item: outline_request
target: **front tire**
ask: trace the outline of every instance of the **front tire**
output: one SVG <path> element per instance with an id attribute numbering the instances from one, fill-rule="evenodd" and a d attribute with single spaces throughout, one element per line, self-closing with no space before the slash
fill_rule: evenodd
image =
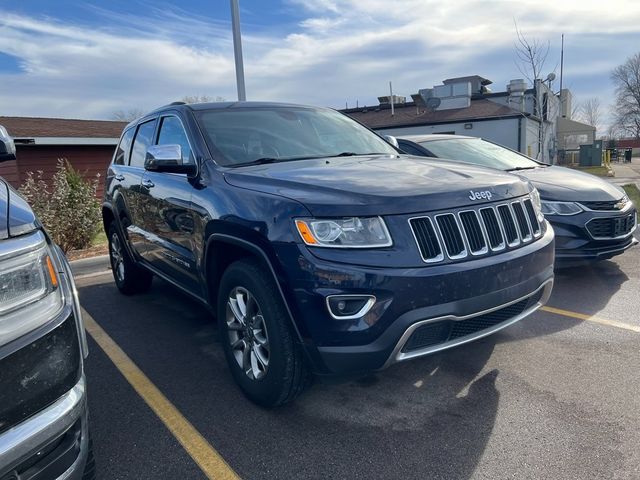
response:
<path id="1" fill-rule="evenodd" d="M 153 276 L 150 272 L 137 265 L 131 257 L 126 249 L 124 241 L 115 223 L 116 222 L 112 222 L 109 228 L 109 253 L 112 271 L 116 285 L 120 292 L 126 295 L 141 293 L 148 291 L 151 285 Z"/>
<path id="2" fill-rule="evenodd" d="M 221 280 L 218 298 L 218 320 L 222 345 L 233 377 L 248 398 L 261 406 L 273 407 L 285 404 L 296 398 L 310 382 L 311 377 L 305 362 L 301 346 L 297 342 L 285 308 L 272 276 L 257 260 L 244 259 L 234 263 L 227 268 Z"/>

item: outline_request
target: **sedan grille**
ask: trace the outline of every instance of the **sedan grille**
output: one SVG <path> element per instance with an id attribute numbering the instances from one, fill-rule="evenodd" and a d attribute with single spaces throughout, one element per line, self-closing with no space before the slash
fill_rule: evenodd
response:
<path id="1" fill-rule="evenodd" d="M 441 213 L 430 216 L 412 218 L 409 222 L 421 255 L 424 261 L 429 263 L 443 261 L 446 257 L 451 260 L 486 254 L 490 251 L 498 251 L 530 242 L 542 235 L 542 228 L 530 198 L 526 197 L 506 204 L 501 204 L 496 207 L 486 207 L 449 213 Z"/>
<path id="2" fill-rule="evenodd" d="M 593 237 L 599 239 L 611 239 L 628 235 L 633 231 L 635 224 L 635 212 L 629 215 L 621 217 L 611 217 L 597 218 L 592 220 L 587 223 L 586 228 Z"/>
<path id="3" fill-rule="evenodd" d="M 591 210 L 606 211 L 614 211 L 618 210 L 615 206 L 620 201 L 615 200 L 613 201 L 602 201 L 580 202 L 580 203 L 587 208 Z"/>

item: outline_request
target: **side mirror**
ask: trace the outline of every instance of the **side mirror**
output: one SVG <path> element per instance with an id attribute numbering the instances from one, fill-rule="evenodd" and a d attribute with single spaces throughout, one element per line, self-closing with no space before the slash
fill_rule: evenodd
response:
<path id="1" fill-rule="evenodd" d="M 197 172 L 197 166 L 193 163 L 184 164 L 182 156 L 181 146 L 177 144 L 168 144 L 166 145 L 155 145 L 148 147 L 145 159 L 144 166 L 146 170 L 158 172 L 178 173 L 182 174 L 193 175 Z"/>
<path id="2" fill-rule="evenodd" d="M 14 160 L 16 159 L 16 152 L 15 145 L 13 139 L 9 135 L 7 131 L 4 127 L 0 125 L 0 162 Z"/>
<path id="3" fill-rule="evenodd" d="M 388 135 L 384 135 L 384 137 L 383 137 L 386 141 L 392 145 L 397 148 L 400 148 L 397 140 L 394 136 Z"/>

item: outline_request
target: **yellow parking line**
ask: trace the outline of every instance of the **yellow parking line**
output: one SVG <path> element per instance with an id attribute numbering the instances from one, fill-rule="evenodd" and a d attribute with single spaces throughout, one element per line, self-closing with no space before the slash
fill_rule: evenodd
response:
<path id="1" fill-rule="evenodd" d="M 552 313 L 585 321 L 588 321 L 600 324 L 623 329 L 635 332 L 640 334 L 640 326 L 633 325 L 617 321 L 571 311 L 548 306 L 543 306 L 541 310 Z"/>
<path id="2" fill-rule="evenodd" d="M 144 401 L 155 413 L 209 479 L 224 480 L 231 480 L 240 478 L 221 456 L 180 412 L 161 392 L 127 355 L 94 320 L 90 315 L 83 311 L 83 317 L 87 331 Z"/>

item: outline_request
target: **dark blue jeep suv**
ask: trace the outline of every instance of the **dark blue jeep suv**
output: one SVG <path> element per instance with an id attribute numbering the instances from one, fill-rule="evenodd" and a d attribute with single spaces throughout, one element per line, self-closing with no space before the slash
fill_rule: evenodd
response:
<path id="1" fill-rule="evenodd" d="M 331 109 L 283 104 L 244 102 L 188 105 L 174 104 L 158 109 L 126 127 L 107 174 L 103 212 L 115 282 L 125 295 L 147 290 L 156 274 L 212 308 L 217 316 L 223 347 L 233 376 L 247 397 L 264 406 L 275 406 L 291 400 L 309 383 L 312 374 L 340 374 L 365 372 L 451 347 L 488 335 L 523 318 L 545 303 L 552 289 L 554 252 L 553 230 L 543 218 L 537 191 L 525 180 L 509 174 L 470 165 L 451 166 L 405 155 L 362 125 Z"/>

